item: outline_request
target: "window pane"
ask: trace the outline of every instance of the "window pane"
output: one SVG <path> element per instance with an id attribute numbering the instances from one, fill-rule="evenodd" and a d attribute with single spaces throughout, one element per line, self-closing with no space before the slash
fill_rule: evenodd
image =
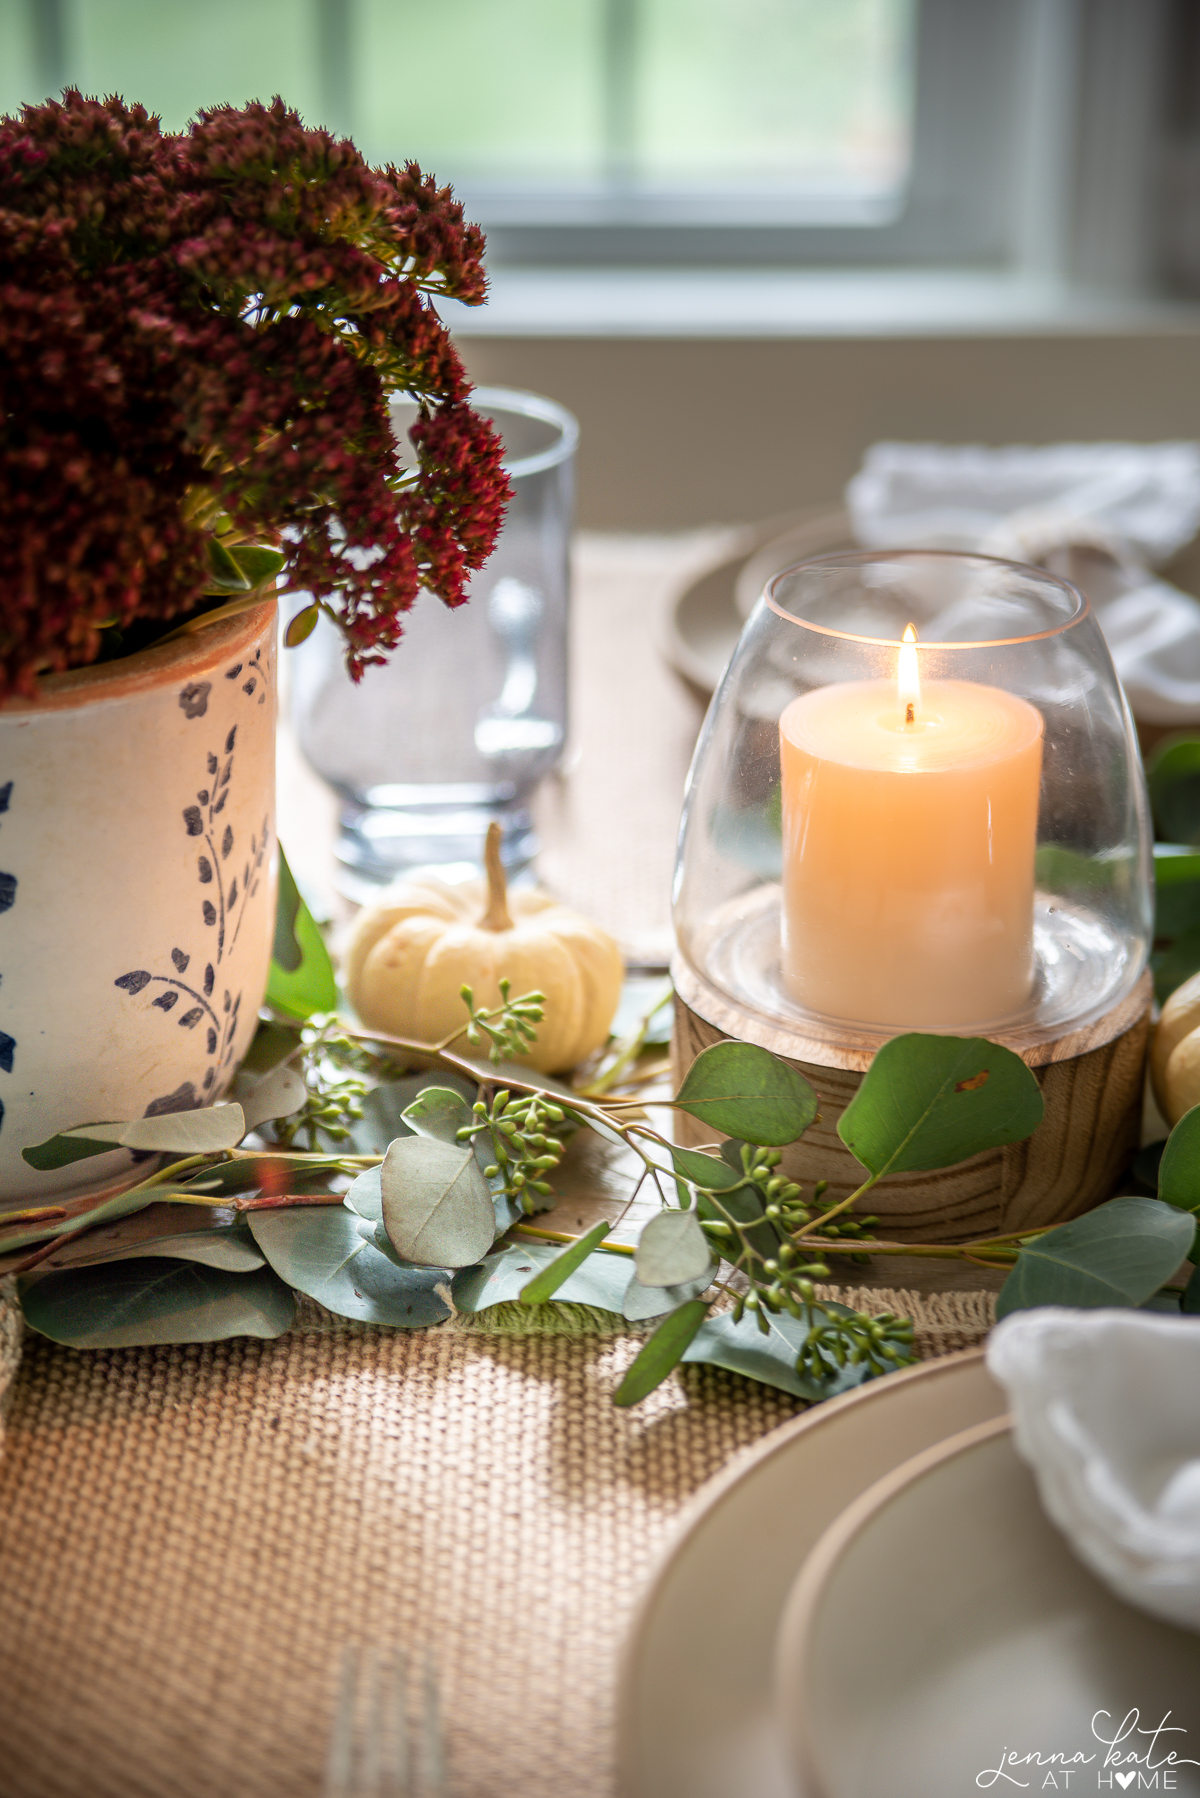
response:
<path id="1" fill-rule="evenodd" d="M 908 0 L 642 0 L 636 52 L 633 163 L 639 175 L 654 180 L 728 184 L 739 181 L 894 187 L 905 179 L 909 159 L 913 7 Z"/>
<path id="2" fill-rule="evenodd" d="M 916 0 L 49 0 L 0 0 L 0 103 L 6 111 L 69 82 L 91 93 L 118 92 L 159 112 L 167 128 L 178 129 L 199 107 L 281 94 L 311 122 L 350 132 L 373 161 L 416 159 L 443 179 L 478 188 L 606 189 L 649 187 L 721 190 L 746 186 L 879 192 L 901 186 L 909 166 Z"/>
<path id="3" fill-rule="evenodd" d="M 602 0 L 400 0 L 360 0 L 356 21 L 354 54 L 356 140 L 372 160 L 415 158 L 445 181 L 558 182 L 599 177 L 603 164 Z"/>

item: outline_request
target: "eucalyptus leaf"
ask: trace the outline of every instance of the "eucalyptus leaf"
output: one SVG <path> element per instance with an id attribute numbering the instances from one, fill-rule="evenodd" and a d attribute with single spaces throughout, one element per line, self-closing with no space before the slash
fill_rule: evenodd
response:
<path id="1" fill-rule="evenodd" d="M 643 1322 L 659 1317 L 688 1301 L 701 1297 L 710 1286 L 715 1267 L 714 1263 L 706 1272 L 696 1279 L 677 1286 L 645 1286 L 634 1274 L 627 1285 L 622 1304 L 622 1314 L 628 1322 Z"/>
<path id="2" fill-rule="evenodd" d="M 670 1160 L 677 1174 L 700 1189 L 726 1190 L 742 1184 L 745 1177 L 739 1163 L 736 1168 L 719 1155 L 711 1155 L 699 1150 L 669 1145 Z"/>
<path id="3" fill-rule="evenodd" d="M 277 1273 L 291 1286 L 313 1298 L 337 1315 L 390 1327 L 413 1328 L 442 1322 L 452 1313 L 448 1298 L 450 1275 L 446 1268 L 400 1266 L 376 1246 L 371 1225 L 344 1206 L 250 1212 L 249 1224 L 256 1242 Z"/>
<path id="4" fill-rule="evenodd" d="M 422 1090 L 416 1099 L 403 1111 L 403 1121 L 415 1134 L 458 1146 L 457 1132 L 474 1122 L 471 1108 L 459 1093 L 447 1087 L 431 1085 Z"/>
<path id="5" fill-rule="evenodd" d="M 361 1154 L 384 1154 L 392 1141 L 415 1132 L 403 1115 L 422 1093 L 434 1087 L 452 1091 L 472 1103 L 477 1089 L 466 1080 L 440 1071 L 427 1071 L 418 1074 L 383 1080 L 365 1094 L 362 1103 L 363 1116 L 350 1126 L 350 1152 Z"/>
<path id="6" fill-rule="evenodd" d="M 602 1242 L 610 1229 L 608 1220 L 604 1219 L 572 1244 L 560 1251 L 549 1264 L 539 1270 L 522 1290 L 519 1296 L 524 1303 L 533 1304 L 544 1302 L 553 1297 L 575 1271 Z"/>
<path id="7" fill-rule="evenodd" d="M 241 1103 L 244 1112 L 247 1132 L 257 1129 L 259 1125 L 270 1120 L 289 1116 L 302 1108 L 308 1097 L 308 1089 L 302 1077 L 292 1068 L 281 1066 L 269 1073 L 244 1094 Z"/>
<path id="8" fill-rule="evenodd" d="M 245 1135 L 247 1127 L 241 1106 L 235 1103 L 122 1121 L 90 1123 L 76 1126 L 22 1152 L 24 1160 L 40 1170 L 60 1166 L 81 1157 L 71 1152 L 71 1145 L 81 1144 L 84 1155 L 111 1152 L 114 1147 L 189 1155 L 215 1152 L 235 1147 Z"/>
<path id="9" fill-rule="evenodd" d="M 390 1145 L 380 1170 L 383 1221 L 393 1245 L 404 1259 L 423 1265 L 465 1267 L 481 1261 L 491 1247 L 495 1236 L 495 1216 L 491 1193 L 472 1149 L 418 1136 L 397 1139 Z"/>
<path id="10" fill-rule="evenodd" d="M 675 1099 L 677 1106 L 721 1133 L 764 1146 L 783 1146 L 796 1140 L 813 1121 L 817 1113 L 817 1095 L 805 1078 L 795 1069 L 753 1044 L 721 1041 L 702 1051 L 688 1071 Z"/>
<path id="11" fill-rule="evenodd" d="M 519 1300 L 532 1275 L 553 1265 L 560 1255 L 556 1245 L 523 1241 L 498 1248 L 478 1266 L 457 1273 L 453 1283 L 454 1303 L 461 1312 L 475 1313 L 500 1303 Z M 596 1250 L 556 1289 L 551 1302 L 581 1304 L 620 1315 L 633 1264 L 629 1256 L 606 1250 Z"/>
<path id="12" fill-rule="evenodd" d="M 172 1191 L 218 1196 L 232 1196 L 264 1188 L 279 1191 L 284 1184 L 290 1192 L 329 1191 L 342 1166 L 338 1157 L 310 1157 L 294 1154 L 275 1153 L 270 1156 L 255 1157 L 250 1155 L 211 1165 L 181 1179 Z"/>
<path id="13" fill-rule="evenodd" d="M 5 1227 L 0 1213 L 0 1255 L 8 1256 L 33 1243 L 45 1241 L 88 1226 L 129 1216 L 143 1209 L 159 1198 L 160 1194 L 154 1188 L 132 1187 L 99 1202 L 63 1200 L 66 1217 L 53 1221 Z"/>
<path id="14" fill-rule="evenodd" d="M 1043 1120 L 1043 1099 L 1035 1077 L 1014 1052 L 984 1039 L 909 1033 L 887 1042 L 877 1053 L 856 1094 L 838 1121 L 838 1134 L 852 1154 L 877 1178 L 888 1172 L 933 1169 L 955 1164 L 987 1149 L 1026 1138 Z"/>
<path id="15" fill-rule="evenodd" d="M 681 1358 L 687 1363 L 708 1363 L 775 1387 L 801 1399 L 818 1402 L 862 1384 L 869 1376 L 869 1370 L 862 1364 L 839 1368 L 830 1363 L 828 1380 L 815 1380 L 797 1371 L 796 1361 L 809 1327 L 807 1312 L 800 1321 L 785 1313 L 769 1318 L 769 1332 L 763 1336 L 749 1313 L 736 1325 L 730 1314 L 723 1313 L 706 1320 Z M 823 1308 L 848 1316 L 847 1308 L 829 1304 Z"/>
<path id="16" fill-rule="evenodd" d="M 688 1301 L 669 1314 L 650 1336 L 629 1368 L 617 1389 L 613 1402 L 620 1407 L 628 1407 L 638 1403 L 657 1387 L 681 1361 L 707 1316 L 709 1306 L 702 1298 Z"/>
<path id="17" fill-rule="evenodd" d="M 46 1270 L 152 1257 L 188 1260 L 235 1273 L 249 1273 L 265 1263 L 243 1221 L 234 1222 L 226 1215 L 221 1222 L 203 1213 L 198 1217 L 187 1215 L 184 1207 L 157 1203 L 130 1218 L 89 1231 L 87 1235 L 63 1245 L 39 1265 Z"/>
<path id="18" fill-rule="evenodd" d="M 376 1166 L 365 1171 L 354 1180 L 344 1195 L 344 1202 L 361 1217 L 374 1223 L 382 1221 L 383 1215 L 381 1177 L 381 1166 Z"/>
<path id="19" fill-rule="evenodd" d="M 299 1019 L 336 1010 L 338 999 L 337 984 L 329 954 L 319 930 L 299 892 L 281 847 L 279 853 L 279 898 L 277 902 L 275 939 L 265 1001 L 275 1010 Z"/>
<path id="20" fill-rule="evenodd" d="M 1186 1113 L 1175 1126 L 1163 1147 L 1158 1167 L 1157 1193 L 1160 1200 L 1192 1214 L 1200 1210 L 1200 1105 Z"/>
<path id="21" fill-rule="evenodd" d="M 1146 1302 L 1178 1269 L 1191 1248 L 1195 1230 L 1193 1216 L 1159 1200 L 1139 1196 L 1113 1199 L 1080 1217 L 1024 1244 L 997 1300 L 997 1317 L 1043 1304 L 1087 1308 L 1102 1306 L 1138 1307 Z"/>
<path id="22" fill-rule="evenodd" d="M 636 1278 L 644 1287 L 660 1287 L 682 1285 L 716 1271 L 712 1251 L 695 1212 L 691 1210 L 664 1210 L 651 1217 L 642 1230 L 635 1257 Z"/>
<path id="23" fill-rule="evenodd" d="M 265 1266 L 251 1272 L 235 1272 L 172 1258 L 142 1258 L 58 1271 L 22 1284 L 21 1305 L 27 1325 L 55 1341 L 82 1350 L 221 1340 L 239 1335 L 273 1339 L 286 1331 L 294 1320 L 296 1302 L 288 1286 Z"/>

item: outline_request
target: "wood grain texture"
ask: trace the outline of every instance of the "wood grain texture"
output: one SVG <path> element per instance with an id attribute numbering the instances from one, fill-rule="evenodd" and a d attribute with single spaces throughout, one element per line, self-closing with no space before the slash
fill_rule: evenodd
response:
<path id="1" fill-rule="evenodd" d="M 991 1150 L 947 1169 L 891 1175 L 872 1191 L 864 1207 L 880 1219 L 878 1235 L 894 1240 L 959 1242 L 1062 1222 L 1099 1204 L 1113 1194 L 1138 1145 L 1150 1022 L 1150 984 L 1148 975 L 1118 1010 L 1123 1028 L 1111 1036 L 1102 1020 L 1087 1033 L 1099 1044 L 1064 1058 L 1045 1056 L 1042 1044 L 1024 1055 L 1042 1089 L 1046 1114 L 1037 1131 L 1026 1141 Z M 783 1056 L 809 1080 L 819 1095 L 821 1115 L 801 1140 L 784 1150 L 782 1170 L 807 1188 L 820 1179 L 828 1182 L 830 1201 L 843 1198 L 860 1185 L 865 1173 L 837 1136 L 837 1122 L 861 1083 L 861 1071 Z M 702 1049 L 731 1036 L 677 997 L 672 1052 L 674 1077 L 678 1083 Z M 676 1126 L 679 1141 L 693 1146 L 713 1139 L 703 1124 L 680 1112 Z"/>

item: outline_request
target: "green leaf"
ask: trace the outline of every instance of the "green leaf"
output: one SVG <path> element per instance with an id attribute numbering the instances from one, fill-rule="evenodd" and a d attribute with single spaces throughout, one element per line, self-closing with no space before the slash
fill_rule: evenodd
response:
<path id="1" fill-rule="evenodd" d="M 525 1304 L 538 1304 L 551 1299 L 565 1283 L 569 1277 L 603 1241 L 611 1226 L 608 1220 L 603 1220 L 583 1236 L 556 1255 L 552 1261 L 538 1272 L 522 1289 L 519 1296 Z"/>
<path id="2" fill-rule="evenodd" d="M 297 935 L 297 923 L 302 901 L 281 844 L 278 853 L 278 884 L 272 959 L 285 973 L 295 973 L 301 967 L 302 951 Z"/>
<path id="3" fill-rule="evenodd" d="M 1187 847 L 1174 844 L 1155 844 L 1154 849 L 1155 897 L 1154 934 L 1156 938 L 1174 938 L 1200 925 L 1200 854 Z"/>
<path id="4" fill-rule="evenodd" d="M 279 890 L 273 953 L 265 1002 L 274 1009 L 299 1019 L 336 1009 L 338 998 L 337 985 L 330 957 L 320 932 L 298 890 L 281 846 L 279 852 Z"/>
<path id="5" fill-rule="evenodd" d="M 668 1315 L 648 1339 L 627 1371 L 614 1396 L 614 1404 L 624 1408 L 637 1404 L 656 1388 L 679 1363 L 707 1317 L 709 1305 L 702 1298 L 687 1302 Z"/>
<path id="6" fill-rule="evenodd" d="M 473 1314 L 500 1303 L 520 1300 L 531 1275 L 551 1266 L 559 1259 L 559 1251 L 553 1244 L 522 1241 L 499 1248 L 476 1267 L 460 1271 L 453 1280 L 454 1301 L 459 1310 Z M 620 1315 L 631 1268 L 629 1256 L 604 1250 L 595 1250 L 555 1292 L 551 1303 L 581 1304 Z"/>
<path id="7" fill-rule="evenodd" d="M 1182 933 L 1168 949 L 1154 952 L 1149 959 L 1154 978 L 1155 995 L 1161 1006 L 1175 990 L 1200 969 L 1200 924 Z"/>
<path id="8" fill-rule="evenodd" d="M 220 1151 L 234 1147 L 245 1137 L 247 1127 L 241 1106 L 235 1103 L 115 1122 L 91 1123 L 73 1127 L 22 1151 L 24 1161 L 41 1171 L 59 1167 L 88 1156 L 112 1152 L 114 1147 L 188 1155 Z"/>
<path id="9" fill-rule="evenodd" d="M 631 1277 L 625 1290 L 621 1310 L 625 1319 L 630 1322 L 642 1322 L 657 1318 L 687 1302 L 701 1297 L 711 1285 L 715 1264 L 697 1279 L 674 1286 L 644 1286 L 635 1275 Z"/>
<path id="10" fill-rule="evenodd" d="M 292 1292 L 268 1267 L 240 1274 L 179 1259 L 145 1258 L 53 1272 L 24 1285 L 20 1297 L 25 1320 L 33 1329 L 57 1342 L 80 1349 L 119 1348 L 160 1344 L 214 1341 L 236 1336 L 275 1338 L 290 1328 L 296 1310 Z"/>
<path id="11" fill-rule="evenodd" d="M 710 1363 L 815 1403 L 858 1386 L 871 1376 L 864 1364 L 839 1368 L 830 1361 L 828 1379 L 817 1380 L 797 1372 L 797 1356 L 810 1326 L 807 1312 L 798 1320 L 785 1313 L 770 1317 L 768 1334 L 762 1335 L 749 1313 L 736 1325 L 728 1312 L 707 1319 L 682 1358 L 685 1363 Z M 839 1315 L 850 1315 L 846 1307 L 830 1303 L 822 1308 Z"/>
<path id="12" fill-rule="evenodd" d="M 148 1206 L 160 1196 L 156 1189 L 134 1187 L 99 1202 L 80 1204 L 67 1200 L 63 1202 L 69 1215 L 56 1221 L 5 1227 L 0 1212 L 0 1255 L 10 1255 L 32 1243 L 45 1241 L 88 1226 L 132 1215 Z"/>
<path id="13" fill-rule="evenodd" d="M 817 1116 L 817 1093 L 797 1070 L 753 1044 L 721 1041 L 704 1050 L 691 1065 L 675 1099 L 677 1106 L 724 1135 L 735 1136 L 761 1146 L 783 1146 L 796 1140 Z"/>
<path id="14" fill-rule="evenodd" d="M 458 1146 L 457 1132 L 474 1122 L 471 1108 L 458 1092 L 443 1086 L 431 1085 L 424 1088 L 419 1095 L 402 1113 L 403 1121 L 414 1134 Z"/>
<path id="15" fill-rule="evenodd" d="M 743 1183 L 745 1176 L 739 1164 L 735 1169 L 724 1158 L 701 1151 L 668 1145 L 670 1159 L 677 1174 L 700 1189 L 727 1190 Z"/>
<path id="16" fill-rule="evenodd" d="M 414 1328 L 442 1322 L 451 1314 L 449 1273 L 445 1268 L 402 1266 L 380 1251 L 373 1238 L 373 1226 L 343 1206 L 255 1212 L 248 1214 L 254 1238 L 276 1272 L 291 1285 L 339 1315 L 389 1327 Z"/>
<path id="17" fill-rule="evenodd" d="M 375 1223 L 383 1220 L 381 1177 L 381 1167 L 377 1166 L 363 1172 L 352 1183 L 344 1195 L 344 1202 L 361 1217 Z"/>
<path id="18" fill-rule="evenodd" d="M 290 1057 L 301 1045 L 301 1031 L 295 1026 L 264 1018 L 260 1020 L 248 1051 L 241 1065 L 241 1075 L 264 1076 Z"/>
<path id="19" fill-rule="evenodd" d="M 259 1158 L 250 1156 L 212 1165 L 182 1179 L 174 1190 L 218 1196 L 231 1196 L 267 1187 L 279 1190 L 284 1186 L 291 1192 L 328 1191 L 333 1177 L 342 1170 L 338 1157 L 306 1157 L 298 1152 L 294 1154 L 277 1153 Z"/>
<path id="20" fill-rule="evenodd" d="M 1176 735 L 1167 739 L 1154 754 L 1147 768 L 1147 777 L 1157 836 L 1169 842 L 1191 844 L 1200 841 L 1200 738 L 1190 735 Z"/>
<path id="21" fill-rule="evenodd" d="M 283 633 L 283 640 L 286 647 L 295 648 L 304 642 L 312 633 L 319 621 L 320 607 L 315 603 L 300 611 L 291 618 Z"/>
<path id="22" fill-rule="evenodd" d="M 281 1066 L 266 1075 L 243 1094 L 242 1105 L 245 1115 L 247 1132 L 257 1129 L 261 1123 L 291 1115 L 302 1108 L 308 1097 L 308 1089 L 302 1077 L 292 1068 Z"/>
<path id="23" fill-rule="evenodd" d="M 997 1316 L 1042 1305 L 1136 1307 L 1145 1303 L 1178 1269 L 1190 1250 L 1195 1231 L 1192 1216 L 1158 1200 L 1140 1197 L 1116 1198 L 1024 1245 L 997 1301 Z"/>
<path id="24" fill-rule="evenodd" d="M 635 1257 L 636 1279 L 646 1287 L 680 1286 L 715 1270 L 712 1251 L 695 1212 L 691 1210 L 665 1210 L 650 1218 L 642 1230 Z"/>
<path id="25" fill-rule="evenodd" d="M 252 584 L 247 578 L 230 552 L 217 538 L 210 536 L 207 541 L 208 558 L 212 585 L 223 590 L 237 592 L 249 592 Z"/>
<path id="26" fill-rule="evenodd" d="M 389 1238 L 403 1259 L 423 1265 L 466 1267 L 481 1261 L 491 1247 L 495 1236 L 495 1214 L 490 1191 L 472 1149 L 418 1136 L 400 1138 L 390 1145 L 380 1170 L 383 1219 Z"/>
<path id="27" fill-rule="evenodd" d="M 1157 1190 L 1159 1199 L 1191 1214 L 1200 1210 L 1200 1105 L 1188 1111 L 1175 1126 L 1167 1140 L 1159 1161 Z"/>
<path id="28" fill-rule="evenodd" d="M 713 1196 L 700 1192 L 695 1206 L 700 1219 L 708 1221 L 733 1221 L 750 1227 L 746 1233 L 748 1245 L 761 1262 L 774 1256 L 784 1239 L 774 1224 L 765 1218 L 765 1201 L 758 1189 L 748 1185 Z M 726 1145 L 730 1165 L 740 1148 L 739 1144 L 732 1142 Z"/>
<path id="29" fill-rule="evenodd" d="M 45 1271 L 147 1257 L 179 1258 L 237 1273 L 250 1272 L 264 1264 L 245 1223 L 225 1210 L 209 1212 L 169 1203 L 153 1203 L 132 1216 L 92 1229 L 84 1236 L 63 1244 L 38 1267 Z"/>
<path id="30" fill-rule="evenodd" d="M 877 1178 L 888 1172 L 933 1169 L 955 1164 L 986 1149 L 1027 1137 L 1043 1119 L 1043 1100 L 1036 1079 L 1020 1058 L 1008 1049 L 982 1039 L 910 1033 L 893 1039 L 878 1051 L 855 1096 L 838 1121 L 838 1134 L 852 1154 Z"/>
<path id="31" fill-rule="evenodd" d="M 1184 1314 L 1194 1315 L 1200 1311 L 1200 1265 L 1193 1270 L 1182 1297 L 1181 1310 Z"/>
<path id="32" fill-rule="evenodd" d="M 286 558 L 282 551 L 266 546 L 246 546 L 234 547 L 229 553 L 251 590 L 274 580 L 282 569 Z"/>

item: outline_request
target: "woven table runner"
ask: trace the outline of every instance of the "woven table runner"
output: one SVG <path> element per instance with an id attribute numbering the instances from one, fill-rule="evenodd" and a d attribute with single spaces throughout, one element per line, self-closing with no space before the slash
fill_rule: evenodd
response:
<path id="1" fill-rule="evenodd" d="M 443 1690 L 454 1798 L 599 1798 L 612 1792 L 614 1674 L 621 1638 L 682 1505 L 710 1475 L 800 1407 L 787 1395 L 712 1368 L 684 1368 L 636 1411 L 615 1410 L 610 1396 L 640 1339 L 580 1312 L 563 1321 L 547 1306 L 540 1334 L 518 1333 L 513 1313 L 417 1333 L 353 1328 L 315 1315 L 281 1340 L 82 1354 L 29 1335 L 9 1405 L 0 1492 L 0 1790 L 14 1798 L 318 1798 L 342 1644 L 367 1642 L 433 1650 Z M 988 1295 L 871 1292 L 870 1302 L 913 1315 L 926 1357 L 980 1340 L 991 1317 Z"/>

